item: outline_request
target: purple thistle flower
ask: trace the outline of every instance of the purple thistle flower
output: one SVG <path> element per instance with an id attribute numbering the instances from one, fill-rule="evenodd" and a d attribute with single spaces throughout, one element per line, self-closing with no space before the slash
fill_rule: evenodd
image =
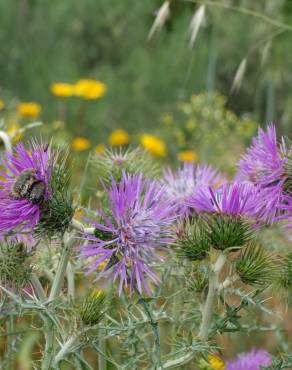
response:
<path id="1" fill-rule="evenodd" d="M 226 370 L 261 370 L 261 366 L 268 366 L 272 364 L 271 358 L 268 352 L 264 350 L 256 350 L 254 349 L 249 352 L 243 353 L 238 356 L 235 360 L 226 363 Z"/>
<path id="2" fill-rule="evenodd" d="M 257 203 L 258 191 L 252 184 L 235 182 L 229 184 L 226 183 L 216 190 L 210 188 L 200 189 L 190 200 L 188 204 L 199 212 L 214 213 L 219 213 L 229 215 L 240 215 L 253 216 L 255 207 Z"/>
<path id="3" fill-rule="evenodd" d="M 145 179 L 140 175 L 131 176 L 123 173 L 122 178 L 118 185 L 113 179 L 111 188 L 108 192 L 110 216 L 100 212 L 103 223 L 93 223 L 96 229 L 95 236 L 83 235 L 82 238 L 86 240 L 85 244 L 79 247 L 80 257 L 88 259 L 86 266 L 88 273 L 100 269 L 101 264 L 105 264 L 95 280 L 103 279 L 103 286 L 110 280 L 119 280 L 119 295 L 124 286 L 130 285 L 130 293 L 136 287 L 141 294 L 143 290 L 148 294 L 152 293 L 145 279 L 145 275 L 153 282 L 157 284 L 159 280 L 158 276 L 154 273 L 150 265 L 164 259 L 157 252 L 161 250 L 167 250 L 166 246 L 173 241 L 171 225 L 175 219 L 173 208 L 165 199 L 164 194 L 165 190 L 156 182 Z"/>
<path id="4" fill-rule="evenodd" d="M 191 210 L 188 204 L 191 197 L 201 188 L 216 187 L 224 181 L 223 177 L 214 169 L 210 166 L 206 165 L 199 165 L 195 168 L 193 164 L 188 162 L 184 162 L 183 166 L 179 167 L 177 171 L 173 172 L 168 168 L 164 173 L 163 185 L 165 185 L 166 199 L 175 205 L 177 211 L 181 217 L 187 216 L 191 211 Z"/>
<path id="5" fill-rule="evenodd" d="M 38 222 L 40 218 L 40 208 L 42 201 L 46 201 L 50 195 L 49 183 L 51 178 L 52 170 L 56 160 L 56 155 L 53 155 L 49 146 L 43 146 L 32 141 L 27 150 L 22 143 L 18 143 L 13 153 L 6 153 L 2 163 L 7 171 L 0 171 L 0 175 L 2 179 L 0 182 L 0 204 L 2 211 L 0 221 L 0 233 L 7 233 L 17 228 L 18 232 L 27 231 L 31 231 Z"/>
<path id="6" fill-rule="evenodd" d="M 285 184 L 288 178 L 285 167 L 287 163 L 287 152 L 283 138 L 281 145 L 277 143 L 276 130 L 274 125 L 269 125 L 266 131 L 259 129 L 258 136 L 253 139 L 252 146 L 248 149 L 246 153 L 242 158 L 239 163 L 238 179 L 251 182 L 259 187 L 261 197 L 262 201 L 258 209 L 258 219 L 267 223 L 273 223 L 281 212 L 281 204 L 283 201 L 283 195 L 285 195 Z"/>

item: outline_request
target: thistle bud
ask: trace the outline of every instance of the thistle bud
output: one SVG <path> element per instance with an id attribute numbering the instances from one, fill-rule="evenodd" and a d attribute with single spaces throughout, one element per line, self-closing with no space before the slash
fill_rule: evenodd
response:
<path id="1" fill-rule="evenodd" d="M 21 242 L 4 240 L 0 242 L 0 280 L 1 284 L 9 287 L 22 288 L 28 282 L 30 275 L 31 271 L 30 260 L 30 254 L 27 250 L 26 246 Z"/>
<path id="2" fill-rule="evenodd" d="M 292 251 L 285 256 L 281 262 L 280 267 L 280 271 L 278 284 L 280 287 L 285 296 L 290 300 L 291 300 L 292 286 Z"/>
<path id="3" fill-rule="evenodd" d="M 92 158 L 92 162 L 96 169 L 102 181 L 106 183 L 110 183 L 113 178 L 116 182 L 120 182 L 123 171 L 130 175 L 142 173 L 147 177 L 154 178 L 158 173 L 158 167 L 157 165 L 146 151 L 141 148 L 137 148 L 133 149 L 106 150 L 106 152 L 101 154 L 99 153 L 94 154 Z"/>
<path id="4" fill-rule="evenodd" d="M 52 170 L 49 186 L 50 192 L 50 196 L 47 201 L 42 203 L 40 211 L 41 211 L 41 216 L 36 228 L 36 234 L 40 234 L 49 238 L 55 235 L 63 235 L 69 226 L 74 214 L 74 209 L 72 203 L 72 197 L 69 188 L 70 175 L 68 169 L 67 152 L 62 153 L 62 164 L 59 160 Z M 58 157 L 60 157 L 60 151 Z"/>
<path id="5" fill-rule="evenodd" d="M 104 293 L 100 290 L 92 290 L 85 298 L 80 307 L 79 311 L 80 317 L 84 325 L 92 326 L 96 324 L 101 321 L 105 312 L 106 308 L 106 297 Z"/>
<path id="6" fill-rule="evenodd" d="M 240 215 L 216 214 L 206 216 L 206 222 L 208 226 L 210 243 L 215 249 L 219 250 L 223 250 L 237 248 L 245 246 L 253 237 L 253 233 L 250 225 L 246 219 Z"/>
<path id="7" fill-rule="evenodd" d="M 265 251 L 261 246 L 251 243 L 240 255 L 236 262 L 236 270 L 241 279 L 243 283 L 251 285 L 261 286 L 270 285 L 276 277 L 276 261 L 274 255 Z"/>
<path id="8" fill-rule="evenodd" d="M 206 265 L 199 264 L 195 266 L 195 269 L 185 276 L 186 280 L 187 289 L 193 291 L 197 293 L 202 293 L 207 291 L 209 278 L 209 270 Z"/>
<path id="9" fill-rule="evenodd" d="M 180 257 L 186 258 L 192 261 L 202 260 L 207 257 L 210 247 L 210 243 L 208 231 L 205 224 L 204 224 L 199 220 L 188 220 L 185 224 L 180 226 L 177 235 L 177 252 Z"/>

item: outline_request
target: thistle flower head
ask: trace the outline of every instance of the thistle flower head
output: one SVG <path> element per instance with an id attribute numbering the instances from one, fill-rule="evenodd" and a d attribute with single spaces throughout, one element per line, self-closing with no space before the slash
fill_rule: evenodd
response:
<path id="1" fill-rule="evenodd" d="M 283 202 L 283 196 L 287 195 L 287 191 L 291 194 L 292 189 L 291 184 L 292 172 L 289 173 L 288 158 L 289 152 L 287 150 L 283 137 L 280 145 L 277 140 L 275 125 L 268 125 L 267 130 L 259 129 L 258 136 L 253 141 L 252 146 L 248 149 L 246 153 L 239 162 L 238 179 L 248 181 L 258 186 L 261 194 L 261 204 L 259 205 L 258 218 L 264 222 L 269 223 L 273 223 L 281 212 L 281 205 Z"/>
<path id="2" fill-rule="evenodd" d="M 226 370 L 261 370 L 261 366 L 266 366 L 271 365 L 271 358 L 268 352 L 264 350 L 256 350 L 254 349 L 249 352 L 240 354 L 235 360 L 226 363 Z"/>
<path id="3" fill-rule="evenodd" d="M 8 232 L 16 228 L 23 230 L 30 230 L 39 222 L 41 205 L 48 200 L 51 194 L 49 185 L 56 159 L 56 155 L 51 150 L 50 145 L 42 145 L 32 142 L 27 150 L 22 143 L 18 143 L 13 153 L 7 153 L 3 161 L 3 165 L 7 171 L 0 171 L 2 178 L 0 182 L 0 203 L 2 211 L 0 222 L 0 233 Z"/>
<path id="4" fill-rule="evenodd" d="M 202 188 L 195 193 L 189 201 L 189 205 L 199 212 L 214 213 L 237 216 L 249 216 L 253 215 L 256 202 L 257 202 L 257 190 L 252 184 L 235 182 L 230 184 L 226 183 L 216 190 L 210 187 L 206 188 Z"/>
<path id="5" fill-rule="evenodd" d="M 145 179 L 140 175 L 131 176 L 123 173 L 119 185 L 114 179 L 108 194 L 110 215 L 101 214 L 102 222 L 98 223 L 93 223 L 96 228 L 95 236 L 83 235 L 86 242 L 80 249 L 80 257 L 88 259 L 87 267 L 89 272 L 97 270 L 102 263 L 107 263 L 97 276 L 96 280 L 104 278 L 103 284 L 110 280 L 119 280 L 119 294 L 129 283 L 131 293 L 135 286 L 141 294 L 143 290 L 150 295 L 151 291 L 145 279 L 145 275 L 155 283 L 159 283 L 159 278 L 153 271 L 150 265 L 163 259 L 158 253 L 158 249 L 166 249 L 165 246 L 173 241 L 171 224 L 174 220 L 173 209 L 164 199 L 164 190 L 158 183 Z"/>
<path id="6" fill-rule="evenodd" d="M 214 169 L 210 166 L 206 165 L 198 165 L 196 168 L 191 162 L 185 162 L 175 173 L 169 169 L 165 170 L 163 182 L 165 186 L 166 194 L 166 198 L 172 203 L 176 205 L 177 210 L 182 217 L 188 215 L 191 211 L 188 203 L 191 198 L 199 189 L 211 187 L 215 187 L 223 181 L 223 177 Z"/>
<path id="7" fill-rule="evenodd" d="M 208 228 L 210 244 L 215 248 L 221 250 L 236 247 L 241 247 L 247 243 L 252 236 L 252 232 L 250 223 L 248 217 L 252 216 L 257 202 L 257 190 L 252 184 L 235 182 L 230 184 L 224 183 L 219 189 L 215 190 L 209 187 L 208 189 L 200 189 L 191 199 L 189 203 L 194 209 L 204 214 Z"/>

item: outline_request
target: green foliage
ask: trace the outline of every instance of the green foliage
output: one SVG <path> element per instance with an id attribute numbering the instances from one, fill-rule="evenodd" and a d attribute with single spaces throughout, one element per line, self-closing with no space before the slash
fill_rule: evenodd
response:
<path id="1" fill-rule="evenodd" d="M 60 150 L 59 154 L 58 161 L 53 170 L 50 185 L 50 189 L 52 194 L 48 200 L 43 202 L 41 208 L 41 217 L 35 231 L 36 235 L 42 235 L 50 238 L 56 235 L 62 236 L 68 228 L 72 219 L 74 212 L 74 208 L 72 204 L 72 196 L 69 189 L 69 184 L 71 175 L 68 168 L 68 153 Z"/>
<path id="2" fill-rule="evenodd" d="M 101 291 L 97 291 L 93 290 L 86 296 L 81 305 L 79 309 L 79 311 L 80 317 L 84 325 L 92 326 L 96 324 L 101 321 L 105 312 L 106 308 L 106 295 Z"/>
<path id="3" fill-rule="evenodd" d="M 262 367 L 263 370 L 274 370 L 291 369 L 292 367 L 292 354 L 286 354 L 288 355 L 283 354 L 282 356 L 276 357 L 273 358 L 272 365 Z"/>
<path id="4" fill-rule="evenodd" d="M 262 246 L 254 243 L 250 243 L 241 253 L 236 262 L 236 270 L 242 281 L 246 284 L 258 286 L 263 286 L 271 284 L 276 279 L 277 265 L 275 260 L 275 256 L 266 252 Z"/>
<path id="5" fill-rule="evenodd" d="M 21 242 L 9 241 L 5 239 L 0 244 L 0 279 L 1 285 L 12 287 L 21 288 L 25 286 L 29 279 L 31 271 L 30 260 L 30 254 L 27 250 L 27 247 Z"/>
<path id="6" fill-rule="evenodd" d="M 209 237 L 210 243 L 215 249 L 219 250 L 234 249 L 244 247 L 254 236 L 251 226 L 247 220 L 240 216 L 227 215 L 223 214 L 216 214 L 212 215 L 206 215 L 205 217 L 208 228 Z"/>
<path id="7" fill-rule="evenodd" d="M 209 234 L 205 224 L 202 220 L 198 219 L 188 219 L 185 223 L 180 225 L 177 239 L 176 246 L 177 254 L 181 257 L 189 259 L 191 261 L 195 261 L 204 259 L 207 257 L 210 247 Z"/>

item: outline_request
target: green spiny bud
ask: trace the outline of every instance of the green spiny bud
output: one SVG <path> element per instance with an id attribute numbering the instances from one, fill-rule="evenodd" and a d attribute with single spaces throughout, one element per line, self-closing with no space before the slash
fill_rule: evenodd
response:
<path id="1" fill-rule="evenodd" d="M 187 289 L 193 291 L 197 293 L 202 293 L 206 291 L 207 291 L 209 279 L 209 270 L 207 266 L 200 264 L 196 264 L 194 270 L 190 272 L 191 273 L 185 275 L 186 281 Z"/>
<path id="2" fill-rule="evenodd" d="M 128 149 L 126 150 L 121 148 L 118 150 L 106 150 L 106 152 L 101 154 L 95 153 L 92 157 L 92 162 L 98 172 L 100 178 L 106 183 L 111 182 L 112 177 L 118 182 L 120 181 L 123 171 L 131 175 L 136 174 L 142 173 L 146 176 L 152 178 L 157 176 L 158 172 L 158 166 L 144 149 L 140 148 L 132 149 Z"/>
<path id="3" fill-rule="evenodd" d="M 1 284 L 11 287 L 21 288 L 28 282 L 30 275 L 31 271 L 30 260 L 30 254 L 27 250 L 26 246 L 21 242 L 17 242 L 4 240 L 0 244 L 0 278 Z"/>
<path id="4" fill-rule="evenodd" d="M 102 291 L 98 290 L 92 290 L 85 298 L 82 303 L 79 310 L 80 315 L 82 322 L 86 325 L 88 325 L 92 326 L 98 323 L 102 319 L 106 309 L 106 297 L 104 293 Z"/>
<path id="5" fill-rule="evenodd" d="M 285 256 L 281 264 L 282 269 L 280 274 L 281 274 L 280 280 L 281 278 L 281 284 L 284 288 L 292 291 L 292 252 L 291 252 Z"/>
<path id="6" fill-rule="evenodd" d="M 223 214 L 213 214 L 215 215 L 206 216 L 206 222 L 208 226 L 210 243 L 215 249 L 220 250 L 233 249 L 245 246 L 253 237 L 253 235 L 251 227 L 247 220 L 240 216 L 229 215 Z"/>
<path id="7" fill-rule="evenodd" d="M 262 286 L 271 284 L 276 277 L 276 266 L 277 268 L 275 257 L 274 255 L 265 251 L 262 246 L 252 243 L 243 251 L 242 251 L 239 257 L 236 261 L 236 270 L 241 279 L 243 283 L 251 285 Z"/>
<path id="8" fill-rule="evenodd" d="M 177 252 L 180 257 L 186 258 L 192 261 L 201 260 L 205 258 L 208 254 L 210 247 L 210 243 L 208 231 L 205 224 L 200 220 L 189 220 L 184 224 L 179 226 L 177 230 Z"/>
<path id="9" fill-rule="evenodd" d="M 62 162 L 59 161 L 53 169 L 52 175 L 50 183 L 51 195 L 48 200 L 42 203 L 40 220 L 35 231 L 37 235 L 42 235 L 50 238 L 55 235 L 63 235 L 68 228 L 74 214 L 74 209 L 72 205 L 72 197 L 69 189 L 70 175 L 68 169 L 68 152 L 60 152 L 58 157 L 62 158 Z"/>

